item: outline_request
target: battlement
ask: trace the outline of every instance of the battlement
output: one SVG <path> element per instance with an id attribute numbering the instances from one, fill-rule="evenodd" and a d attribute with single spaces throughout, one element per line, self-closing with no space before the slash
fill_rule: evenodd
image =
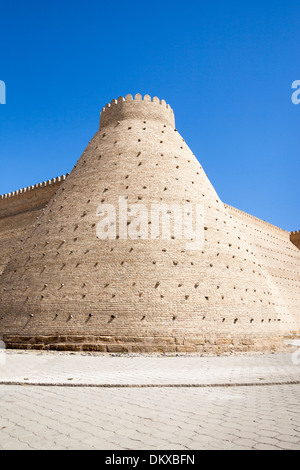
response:
<path id="1" fill-rule="evenodd" d="M 52 180 L 48 180 L 43 182 L 17 190 L 13 192 L 0 195 L 0 200 L 6 199 L 26 193 L 30 191 L 44 187 L 53 185 L 61 182 L 65 180 L 68 175 L 67 173 L 67 175 L 63 175 L 60 177 L 53 178 Z"/>
<path id="2" fill-rule="evenodd" d="M 227 204 L 224 204 L 225 206 L 229 211 L 229 212 L 233 212 L 241 216 L 246 220 L 247 218 L 259 225 L 264 226 L 265 226 L 266 229 L 275 230 L 282 233 L 289 233 L 284 230 L 264 220 L 258 218 L 241 210 Z"/>
<path id="3" fill-rule="evenodd" d="M 291 232 L 290 237 L 292 243 L 299 249 L 300 249 L 300 231 L 294 231 L 296 232 Z"/>
<path id="4" fill-rule="evenodd" d="M 135 119 L 143 121 L 152 120 L 161 122 L 175 128 L 175 120 L 174 113 L 171 107 L 167 104 L 165 100 L 161 100 L 156 97 L 151 98 L 149 95 L 145 95 L 143 99 L 141 94 L 136 94 L 134 99 L 130 93 L 125 98 L 121 96 L 116 100 L 114 99 L 102 109 L 100 119 L 100 130 L 106 126 L 114 123 L 116 124 L 120 121 L 128 119 Z"/>
<path id="5" fill-rule="evenodd" d="M 0 218 L 18 214 L 24 212 L 41 208 L 46 205 L 68 175 L 68 174 L 48 180 L 41 183 L 26 187 L 13 192 L 2 195 L 0 195 Z"/>

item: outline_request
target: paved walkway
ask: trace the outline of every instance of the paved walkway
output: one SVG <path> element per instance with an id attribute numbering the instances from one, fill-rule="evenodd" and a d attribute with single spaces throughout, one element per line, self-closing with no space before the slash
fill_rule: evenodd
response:
<path id="1" fill-rule="evenodd" d="M 142 356 L 113 357 L 98 355 L 7 351 L 5 364 L 0 365 L 0 449 L 163 449 L 193 450 L 202 449 L 300 449 L 300 364 L 288 354 L 217 357 L 174 357 Z"/>
<path id="2" fill-rule="evenodd" d="M 258 354 L 248 355 L 213 357 L 187 356 L 173 356 L 169 357 L 156 355 L 140 356 L 112 356 L 83 353 L 76 353 L 38 352 L 34 351 L 18 352 L 7 351 L 5 364 L 0 365 L 0 384 L 18 384 L 22 383 L 46 385 L 107 385 L 112 386 L 123 385 L 135 385 L 139 386 L 160 385 L 200 385 L 205 386 L 233 384 L 293 383 L 300 381 L 300 365 L 293 363 L 292 354 L 278 354 L 264 355 Z"/>

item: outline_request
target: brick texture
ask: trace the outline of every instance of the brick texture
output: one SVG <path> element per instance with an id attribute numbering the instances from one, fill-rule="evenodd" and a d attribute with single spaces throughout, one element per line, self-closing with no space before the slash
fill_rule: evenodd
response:
<path id="1" fill-rule="evenodd" d="M 54 196 L 58 188 L 65 178 L 65 175 L 34 186 L 28 187 L 18 191 L 0 196 L 0 274 L 1 274 L 11 255 L 19 243 L 22 243 L 25 236 L 38 218 L 41 213 L 41 211 Z"/>

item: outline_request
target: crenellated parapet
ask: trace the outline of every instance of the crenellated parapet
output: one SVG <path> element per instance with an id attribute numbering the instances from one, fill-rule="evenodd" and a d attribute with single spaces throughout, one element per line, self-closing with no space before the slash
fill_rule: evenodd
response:
<path id="1" fill-rule="evenodd" d="M 264 220 L 262 220 L 254 216 L 236 208 L 227 204 L 223 205 L 230 211 L 228 212 L 233 212 L 237 214 L 242 216 L 244 220 L 251 219 L 249 220 L 256 223 L 259 225 L 264 226 L 272 230 L 275 230 L 282 233 L 289 233 L 284 230 Z"/>
<path id="2" fill-rule="evenodd" d="M 31 191 L 41 188 L 54 185 L 60 183 L 65 180 L 68 175 L 67 173 L 67 175 L 63 175 L 59 177 L 53 178 L 52 180 L 48 180 L 43 182 L 17 190 L 13 192 L 0 195 L 0 200 L 7 199 L 13 197 L 30 192 Z"/>
<path id="3" fill-rule="evenodd" d="M 136 94 L 134 98 L 131 94 L 125 96 L 125 98 L 121 96 L 116 100 L 114 99 L 102 109 L 100 119 L 100 129 L 101 129 L 108 125 L 116 124 L 120 121 L 128 119 L 135 119 L 143 121 L 152 120 L 161 122 L 174 128 L 175 126 L 175 120 L 174 113 L 171 107 L 167 104 L 165 100 L 161 100 L 156 97 L 152 98 L 148 95 L 145 95 L 143 99 L 141 94 Z"/>
<path id="4" fill-rule="evenodd" d="M 294 245 L 299 249 L 300 249 L 300 231 L 294 231 L 296 232 L 291 232 L 290 237 L 291 240 Z"/>
<path id="5" fill-rule="evenodd" d="M 26 187 L 10 193 L 5 194 L 0 196 L 0 218 L 7 217 L 28 211 L 38 209 L 46 205 L 58 189 L 60 185 L 64 182 L 68 175 L 68 174 L 48 180 L 41 183 Z"/>

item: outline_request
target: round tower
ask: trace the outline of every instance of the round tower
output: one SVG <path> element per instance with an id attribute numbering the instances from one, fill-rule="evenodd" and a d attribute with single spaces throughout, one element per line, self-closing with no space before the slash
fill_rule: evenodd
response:
<path id="1" fill-rule="evenodd" d="M 200 164 L 175 128 L 174 114 L 166 101 L 139 95 L 116 99 L 102 109 L 99 130 L 92 139 L 71 173 L 61 186 L 5 268 L 0 280 L 0 334 L 10 347 L 18 347 L 110 351 L 135 351 L 220 352 L 224 351 L 275 348 L 280 343 L 283 330 L 267 275 L 258 263 L 249 240 L 242 234 L 212 186 Z M 162 211 L 166 226 L 159 232 L 160 224 L 153 228 L 153 208 Z M 191 214 L 198 215 L 198 231 L 187 231 Z M 173 228 L 168 237 L 168 221 Z"/>
<path id="2" fill-rule="evenodd" d="M 132 95 L 127 95 L 125 100 L 122 96 L 116 100 L 114 99 L 102 109 L 100 119 L 100 130 L 109 125 L 117 123 L 124 120 L 156 121 L 175 128 L 175 120 L 173 111 L 169 105 L 163 100 L 159 100 L 159 98 L 155 97 L 151 100 L 151 96 L 147 95 L 142 100 L 142 95 L 137 94 L 133 100 Z"/>

